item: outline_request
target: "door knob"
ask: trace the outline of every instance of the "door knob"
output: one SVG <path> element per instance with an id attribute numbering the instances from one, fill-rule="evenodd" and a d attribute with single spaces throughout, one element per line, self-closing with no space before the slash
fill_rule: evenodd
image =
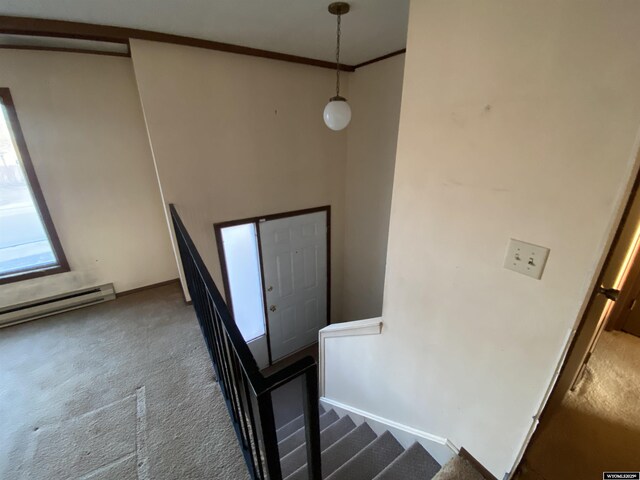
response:
<path id="1" fill-rule="evenodd" d="M 271 292 L 273 290 L 273 286 L 269 286 L 267 289 L 268 292 Z"/>
<path id="2" fill-rule="evenodd" d="M 276 307 L 275 305 L 271 305 L 269 309 L 270 309 L 271 312 L 275 312 L 277 308 Z"/>
<path id="3" fill-rule="evenodd" d="M 604 296 L 608 299 L 613 301 L 617 301 L 619 297 L 621 291 L 613 288 L 606 288 L 602 286 L 599 286 L 596 292 Z"/>

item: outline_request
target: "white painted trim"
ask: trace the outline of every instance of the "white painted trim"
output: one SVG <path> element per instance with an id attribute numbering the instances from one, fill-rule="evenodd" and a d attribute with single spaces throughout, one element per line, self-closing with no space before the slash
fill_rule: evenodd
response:
<path id="1" fill-rule="evenodd" d="M 416 441 L 422 445 L 442 466 L 459 453 L 459 449 L 449 440 L 443 437 L 426 432 L 374 414 L 326 397 L 321 397 L 320 402 L 326 406 L 329 406 L 340 413 L 348 415 L 357 421 L 361 418 L 368 423 L 379 434 L 386 430 L 390 431 L 400 442 L 406 448 L 411 444 Z"/>
<path id="2" fill-rule="evenodd" d="M 573 328 L 570 328 L 563 343 L 564 347 L 551 378 L 549 385 L 541 400 L 537 411 L 532 417 L 532 423 L 524 438 L 523 442 L 512 467 L 506 478 L 509 480 L 514 476 L 518 466 L 523 458 L 527 448 L 539 424 L 539 418 L 547 403 L 559 378 L 561 370 L 576 332 Z"/>
<path id="3" fill-rule="evenodd" d="M 342 336 L 348 336 L 374 334 L 381 334 L 382 322 L 381 317 L 369 319 L 338 323 L 329 325 L 320 330 L 320 334 L 327 337 Z"/>
<path id="4" fill-rule="evenodd" d="M 365 411 L 325 397 L 321 397 L 320 401 L 327 404 L 350 412 L 376 422 L 383 424 L 388 427 L 401 430 L 411 434 L 411 435 L 444 445 L 449 446 L 456 455 L 459 453 L 458 449 L 445 438 L 393 421 L 369 412 Z"/>
<path id="5" fill-rule="evenodd" d="M 325 327 L 319 331 L 319 391 L 321 398 L 325 393 L 325 342 L 327 338 L 349 336 L 372 335 L 380 334 L 382 330 L 382 318 L 373 318 L 369 319 L 333 324 Z"/>

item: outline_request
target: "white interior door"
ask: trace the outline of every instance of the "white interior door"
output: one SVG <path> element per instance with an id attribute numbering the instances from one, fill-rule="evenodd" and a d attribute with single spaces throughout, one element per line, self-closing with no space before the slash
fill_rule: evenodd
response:
<path id="1" fill-rule="evenodd" d="M 272 361 L 275 361 L 317 341 L 318 330 L 327 325 L 327 211 L 321 211 L 307 214 L 264 221 L 259 224 L 263 264 L 263 271 Z"/>

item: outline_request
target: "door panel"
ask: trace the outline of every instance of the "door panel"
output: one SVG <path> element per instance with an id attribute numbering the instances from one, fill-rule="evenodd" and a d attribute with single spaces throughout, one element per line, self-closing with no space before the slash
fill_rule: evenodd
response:
<path id="1" fill-rule="evenodd" d="M 304 307 L 304 321 L 305 331 L 312 330 L 316 328 L 316 319 L 319 314 L 319 307 L 317 299 L 313 298 L 306 301 Z"/>
<path id="2" fill-rule="evenodd" d="M 318 330 L 327 324 L 327 215 L 325 211 L 307 214 L 264 221 L 259 224 L 262 254 L 265 296 L 267 301 L 268 319 L 271 351 L 273 362 L 317 341 Z"/>
<path id="3" fill-rule="evenodd" d="M 629 312 L 627 316 L 624 324 L 622 330 L 633 335 L 640 336 L 640 307 L 637 300 L 635 300 L 635 303 L 632 308 Z"/>
<path id="4" fill-rule="evenodd" d="M 276 254 L 275 260 L 276 262 L 278 291 L 280 298 L 288 297 L 294 293 L 294 288 L 293 284 L 294 276 L 293 267 L 294 265 L 293 252 L 286 252 L 282 254 Z"/>
<path id="5" fill-rule="evenodd" d="M 623 285 L 621 295 L 620 309 L 617 311 L 618 315 L 616 322 L 621 330 L 640 337 L 640 270 L 638 267 L 640 264 L 637 259 L 633 259 L 634 265 L 629 274 L 629 279 Z"/>
<path id="6" fill-rule="evenodd" d="M 318 247 L 314 245 L 315 246 L 304 248 L 303 254 L 304 284 L 304 288 L 315 288 L 318 284 Z"/>
<path id="7" fill-rule="evenodd" d="M 276 324 L 280 327 L 280 334 L 282 341 L 287 342 L 294 340 L 296 336 L 295 321 L 296 314 L 295 310 L 295 306 L 290 306 L 283 309 L 278 315 L 281 321 Z"/>

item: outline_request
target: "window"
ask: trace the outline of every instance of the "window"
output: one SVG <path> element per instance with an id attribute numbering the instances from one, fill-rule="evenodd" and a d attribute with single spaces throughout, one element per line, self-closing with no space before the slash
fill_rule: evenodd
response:
<path id="1" fill-rule="evenodd" d="M 256 226 L 253 222 L 221 228 L 221 234 L 224 252 L 224 261 L 227 274 L 228 288 L 235 321 L 244 338 L 248 342 L 265 334 L 265 322 L 262 290 L 261 271 Z"/>
<path id="2" fill-rule="evenodd" d="M 0 283 L 7 283 L 70 270 L 68 265 L 49 214 L 30 159 L 9 89 L 0 87 L 0 106 L 2 111 L 0 117 Z"/>

